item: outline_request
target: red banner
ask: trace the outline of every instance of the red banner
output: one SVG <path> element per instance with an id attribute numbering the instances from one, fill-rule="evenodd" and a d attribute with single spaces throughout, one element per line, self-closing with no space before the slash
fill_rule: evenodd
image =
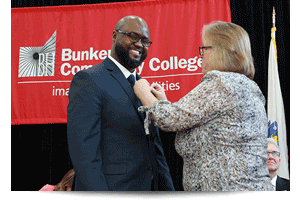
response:
<path id="1" fill-rule="evenodd" d="M 229 0 L 167 0 L 163 1 L 149 1 L 69 6 L 62 6 L 31 8 L 11 8 L 11 65 L 11 75 L 12 87 L 11 110 L 12 124 L 67 123 L 67 111 L 69 87 L 74 74 L 79 71 L 90 67 L 103 61 L 110 52 L 112 41 L 112 32 L 117 22 L 123 17 L 129 15 L 136 15 L 141 17 L 148 23 L 152 44 L 148 52 L 148 56 L 138 69 L 138 73 L 150 83 L 157 82 L 163 86 L 170 101 L 174 102 L 178 100 L 199 84 L 202 76 L 201 60 L 199 56 L 198 46 L 202 46 L 201 35 L 202 26 L 216 20 L 231 21 Z"/>

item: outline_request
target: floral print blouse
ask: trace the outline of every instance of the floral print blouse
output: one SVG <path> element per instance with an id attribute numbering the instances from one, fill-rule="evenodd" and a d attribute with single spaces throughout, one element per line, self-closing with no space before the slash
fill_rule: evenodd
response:
<path id="1" fill-rule="evenodd" d="M 185 191 L 230 191 L 253 190 L 274 190 L 269 175 L 267 164 L 267 135 L 268 131 L 267 118 L 265 108 L 265 99 L 257 84 L 253 81 L 242 74 L 230 72 L 222 72 L 214 70 L 207 73 L 202 79 L 200 84 L 177 102 L 173 103 L 166 100 L 155 101 L 149 109 L 145 106 L 139 108 L 140 112 L 146 111 L 147 116 L 145 120 L 146 133 L 152 118 L 150 117 L 152 113 L 156 120 L 154 124 L 162 130 L 176 132 L 175 146 L 176 150 L 183 159 L 183 186 Z"/>

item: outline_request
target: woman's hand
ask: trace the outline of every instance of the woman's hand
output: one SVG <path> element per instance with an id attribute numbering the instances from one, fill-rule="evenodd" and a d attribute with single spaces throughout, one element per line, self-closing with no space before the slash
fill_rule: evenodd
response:
<path id="1" fill-rule="evenodd" d="M 139 98 L 143 105 L 149 107 L 153 104 L 152 103 L 158 100 L 151 92 L 150 85 L 147 80 L 143 79 L 139 79 L 141 80 L 136 81 L 134 87 L 133 87 L 135 95 Z"/>
<path id="2" fill-rule="evenodd" d="M 159 84 L 155 83 L 154 82 L 151 86 L 151 91 L 155 96 L 158 100 L 167 100 L 167 98 L 164 90 Z"/>
<path id="3" fill-rule="evenodd" d="M 135 95 L 140 99 L 144 97 L 146 95 L 147 95 L 151 94 L 150 85 L 147 80 L 143 79 L 139 79 L 141 80 L 136 81 L 133 88 L 134 90 Z"/>

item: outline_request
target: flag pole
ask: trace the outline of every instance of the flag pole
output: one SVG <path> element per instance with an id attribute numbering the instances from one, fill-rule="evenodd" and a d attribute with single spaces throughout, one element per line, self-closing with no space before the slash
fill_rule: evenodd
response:
<path id="1" fill-rule="evenodd" d="M 277 70 L 278 68 L 277 53 L 277 52 L 276 41 L 275 43 L 276 39 L 275 34 L 276 30 L 275 23 L 275 17 L 276 19 L 275 14 L 276 16 L 275 10 L 275 6 L 273 6 L 272 21 L 272 23 L 271 36 L 274 43 L 275 53 L 277 64 Z"/>
<path id="2" fill-rule="evenodd" d="M 275 28 L 276 31 L 275 24 L 275 17 L 276 19 L 275 14 L 276 16 L 275 10 L 275 6 L 273 6 L 272 20 L 272 28 Z M 274 39 L 276 40 L 275 34 L 275 30 L 274 33 Z"/>
<path id="3" fill-rule="evenodd" d="M 275 7 L 273 7 L 272 20 L 273 18 L 272 23 L 273 21 L 272 25 L 273 23 L 273 29 L 275 26 L 275 15 L 276 15 L 275 11 Z"/>

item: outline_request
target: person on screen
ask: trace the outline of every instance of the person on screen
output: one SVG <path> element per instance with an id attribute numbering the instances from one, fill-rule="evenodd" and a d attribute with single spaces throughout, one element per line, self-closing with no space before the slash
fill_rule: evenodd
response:
<path id="1" fill-rule="evenodd" d="M 74 169 L 71 169 L 65 174 L 61 181 L 56 185 L 51 185 L 47 184 L 40 189 L 39 191 L 72 191 L 72 186 L 75 173 Z"/>
<path id="2" fill-rule="evenodd" d="M 153 120 L 156 127 L 158 127 L 165 131 L 176 131 L 175 148 L 184 161 L 183 168 L 183 186 L 185 191 L 214 191 L 273 190 L 269 175 L 267 164 L 267 132 L 268 127 L 265 107 L 265 99 L 257 84 L 252 80 L 255 72 L 251 51 L 249 36 L 243 28 L 233 23 L 218 21 L 204 26 L 202 36 L 203 46 L 199 48 L 202 59 L 202 71 L 204 75 L 200 84 L 174 104 L 168 101 L 162 87 L 155 83 L 151 85 L 144 79 L 138 80 L 134 86 L 134 92 L 144 106 L 138 109 L 142 112 L 146 112 L 147 116 L 145 122 L 146 130 Z"/>
<path id="3" fill-rule="evenodd" d="M 74 190 L 119 191 L 135 191 L 168 190 L 173 191 L 174 187 L 162 146 L 160 136 L 157 128 L 153 126 L 150 129 L 151 135 L 146 135 L 143 123 L 145 116 L 136 109 L 141 105 L 139 100 L 135 95 L 132 86 L 134 81 L 142 78 L 137 74 L 136 69 L 145 59 L 151 43 L 147 23 L 141 18 L 137 16 L 126 16 L 117 23 L 112 33 L 112 44 L 111 53 L 103 62 L 85 70 L 80 71 L 76 73 L 72 80 L 69 92 L 69 102 L 67 110 L 68 118 L 67 126 L 68 136 L 68 142 L 70 157 L 75 170 L 75 175 Z"/>
<path id="4" fill-rule="evenodd" d="M 268 168 L 271 180 L 272 183 L 276 191 L 290 191 L 290 181 L 281 177 L 277 175 L 279 167 L 281 161 L 280 156 L 279 147 L 276 141 L 272 138 L 269 138 L 267 139 L 268 143 L 268 149 L 267 147 L 268 155 Z"/>

